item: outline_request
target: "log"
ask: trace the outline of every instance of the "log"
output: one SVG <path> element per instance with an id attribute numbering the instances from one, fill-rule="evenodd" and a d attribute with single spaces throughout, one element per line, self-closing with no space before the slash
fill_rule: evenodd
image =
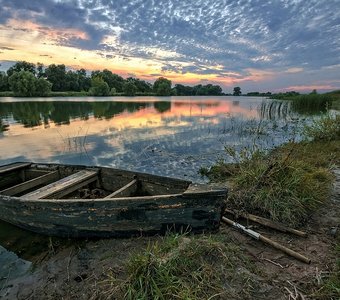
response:
<path id="1" fill-rule="evenodd" d="M 248 219 L 259 224 L 266 226 L 285 233 L 290 233 L 294 234 L 298 236 L 305 237 L 307 236 L 307 233 L 302 231 L 287 227 L 281 224 L 277 223 L 265 218 L 251 214 L 242 214 L 241 212 L 240 216 L 246 219 Z M 231 210 L 226 209 L 225 212 L 235 215 L 237 214 Z"/>
<path id="2" fill-rule="evenodd" d="M 280 250 L 289 255 L 305 263 L 309 264 L 311 261 L 310 259 L 293 250 L 290 249 L 270 239 L 250 229 L 248 229 L 244 226 L 229 219 L 225 217 L 222 217 L 222 221 L 238 229 L 252 237 L 265 243 L 270 245 L 275 248 Z"/>

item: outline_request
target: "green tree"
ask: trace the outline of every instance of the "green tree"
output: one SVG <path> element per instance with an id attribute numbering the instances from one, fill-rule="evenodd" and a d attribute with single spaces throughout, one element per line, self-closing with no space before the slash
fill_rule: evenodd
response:
<path id="1" fill-rule="evenodd" d="M 169 80 L 163 77 L 160 77 L 154 82 L 153 89 L 157 96 L 170 96 L 171 94 L 171 88 L 172 82 Z"/>
<path id="2" fill-rule="evenodd" d="M 137 88 L 133 82 L 129 81 L 124 84 L 123 91 L 126 96 L 135 96 L 136 92 L 137 92 Z"/>
<path id="3" fill-rule="evenodd" d="M 43 78 L 36 78 L 35 83 L 36 89 L 35 87 L 35 92 L 36 96 L 47 96 L 50 94 L 52 86 L 52 83 L 51 83 Z"/>
<path id="4" fill-rule="evenodd" d="M 36 68 L 37 74 L 36 74 L 38 78 L 41 78 L 45 76 L 44 67 L 45 66 L 41 63 L 37 63 L 37 67 Z"/>
<path id="5" fill-rule="evenodd" d="M 7 74 L 9 78 L 14 72 L 27 71 L 35 75 L 36 71 L 35 68 L 35 64 L 24 61 L 20 61 L 16 63 L 11 67 L 7 70 Z"/>
<path id="6" fill-rule="evenodd" d="M 66 79 L 66 89 L 69 91 L 81 91 L 80 85 L 79 82 L 79 77 L 77 73 L 70 70 L 68 72 L 67 70 L 65 81 Z"/>
<path id="7" fill-rule="evenodd" d="M 36 96 L 45 96 L 50 93 L 52 84 L 46 80 L 42 78 L 36 78 L 31 72 L 27 71 L 22 71 L 18 72 L 14 72 L 8 79 L 10 87 L 13 92 L 15 96 L 29 97 Z"/>
<path id="8" fill-rule="evenodd" d="M 36 87 L 35 83 L 36 79 L 34 75 L 31 72 L 27 71 L 20 71 L 18 72 L 14 72 L 9 78 L 9 85 L 15 96 L 31 97 L 36 95 Z"/>
<path id="9" fill-rule="evenodd" d="M 143 80 L 141 80 L 137 78 L 130 77 L 125 80 L 128 82 L 130 82 L 134 84 L 137 90 L 136 92 L 145 94 L 147 93 L 151 93 L 152 91 L 152 85 L 149 83 Z"/>
<path id="10" fill-rule="evenodd" d="M 91 78 L 100 76 L 108 85 L 110 89 L 115 88 L 118 93 L 124 92 L 123 91 L 124 81 L 123 77 L 120 76 L 116 74 L 114 74 L 109 70 L 105 69 L 102 71 L 93 71 L 91 74 Z"/>
<path id="11" fill-rule="evenodd" d="M 51 64 L 45 70 L 46 79 L 52 83 L 52 90 L 55 91 L 67 91 L 68 86 L 66 78 L 66 68 L 64 64 L 59 65 Z"/>
<path id="12" fill-rule="evenodd" d="M 10 87 L 9 89 L 8 78 L 8 77 L 5 72 L 0 72 L 0 91 L 9 91 Z"/>
<path id="13" fill-rule="evenodd" d="M 78 79 L 80 91 L 88 91 L 90 89 L 91 85 L 91 79 L 87 76 L 86 71 L 86 70 L 82 68 L 82 69 L 77 70 L 76 72 L 78 76 Z"/>
<path id="14" fill-rule="evenodd" d="M 240 87 L 234 87 L 233 91 L 233 95 L 236 96 L 240 96 L 242 94 L 241 89 Z"/>
<path id="15" fill-rule="evenodd" d="M 183 85 L 181 84 L 176 84 L 174 89 L 176 90 L 176 95 L 181 96 L 186 96 L 193 95 L 194 91 L 192 87 Z"/>
<path id="16" fill-rule="evenodd" d="M 94 76 L 91 80 L 91 87 L 89 91 L 90 94 L 94 96 L 106 96 L 110 95 L 110 89 L 108 84 L 99 76 L 95 77 Z"/>

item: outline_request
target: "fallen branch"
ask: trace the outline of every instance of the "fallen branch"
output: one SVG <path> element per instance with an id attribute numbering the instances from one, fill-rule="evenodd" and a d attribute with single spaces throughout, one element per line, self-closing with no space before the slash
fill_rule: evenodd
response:
<path id="1" fill-rule="evenodd" d="M 280 267 L 280 268 L 284 269 L 285 267 L 278 263 L 266 258 L 262 258 L 262 259 L 271 263 L 275 265 Z"/>
<path id="2" fill-rule="evenodd" d="M 225 217 L 222 217 L 222 221 L 238 229 L 252 237 L 265 243 L 270 245 L 275 248 L 280 250 L 289 255 L 305 263 L 309 264 L 311 261 L 310 259 L 278 243 L 254 231 L 250 229 L 248 229 L 244 226 L 229 219 Z"/>
<path id="3" fill-rule="evenodd" d="M 250 214 L 246 213 L 248 214 L 239 214 L 240 216 L 244 218 L 260 224 L 277 230 L 283 232 L 287 233 L 288 232 L 302 237 L 306 237 L 307 233 L 291 228 L 285 226 L 281 224 L 277 223 L 265 218 Z M 234 211 L 226 209 L 225 212 L 235 215 L 237 215 Z"/>

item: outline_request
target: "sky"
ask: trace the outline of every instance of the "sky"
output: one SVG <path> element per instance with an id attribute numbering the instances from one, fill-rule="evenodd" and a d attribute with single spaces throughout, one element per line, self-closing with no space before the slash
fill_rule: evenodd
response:
<path id="1" fill-rule="evenodd" d="M 48 65 L 53 63 L 63 64 L 72 69 L 84 68 L 90 71 L 108 69 L 125 77 L 133 76 L 152 82 L 160 76 L 167 77 L 174 84 L 178 83 L 190 85 L 211 83 L 221 85 L 226 93 L 232 92 L 234 86 L 240 86 L 243 93 L 252 91 L 271 92 L 290 91 L 309 92 L 316 88 L 318 92 L 340 89 L 340 0 L 162 0 L 0 0 L 0 70 L 5 70 L 15 62 L 21 60 Z"/>

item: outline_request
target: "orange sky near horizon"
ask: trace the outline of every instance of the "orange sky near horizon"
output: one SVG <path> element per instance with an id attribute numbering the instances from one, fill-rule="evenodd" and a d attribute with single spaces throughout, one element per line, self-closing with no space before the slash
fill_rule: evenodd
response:
<path id="1" fill-rule="evenodd" d="M 0 61 L 26 61 L 36 63 L 42 63 L 46 66 L 50 64 L 64 64 L 68 67 L 74 69 L 84 68 L 90 71 L 107 69 L 124 77 L 134 76 L 149 81 L 153 81 L 162 76 L 172 80 L 173 84 L 178 83 L 193 85 L 207 82 L 221 85 L 224 87 L 231 87 L 246 81 L 260 82 L 276 75 L 273 72 L 253 69 L 247 69 L 248 76 L 240 76 L 240 74 L 227 72 L 223 77 L 214 74 L 200 74 L 187 72 L 185 73 L 179 73 L 162 70 L 164 63 L 156 58 L 150 59 L 135 57 L 130 56 L 127 60 L 124 56 L 117 55 L 113 58 L 108 58 L 103 55 L 110 54 L 109 52 L 84 50 L 69 46 L 58 45 L 58 39 L 62 36 L 69 38 L 78 38 L 84 40 L 88 38 L 85 32 L 73 29 L 59 29 L 49 28 L 30 21 L 22 21 L 11 19 L 4 25 L 0 25 Z M 154 48 L 149 50 L 155 52 L 156 56 L 160 58 L 168 56 L 172 56 L 175 63 L 178 55 L 175 53 L 165 51 L 161 49 Z M 207 66 L 207 69 L 214 69 L 218 71 L 222 66 Z M 181 65 L 187 65 L 181 61 Z"/>
<path id="2" fill-rule="evenodd" d="M 305 72 L 304 67 L 297 67 L 287 68 L 279 72 L 273 69 L 261 69 L 253 67 L 244 68 L 241 72 L 225 71 L 225 66 L 216 64 L 211 66 L 208 61 L 200 65 L 200 72 L 167 70 L 164 66 L 169 63 L 180 68 L 193 66 L 191 62 L 184 60 L 181 54 L 175 51 L 165 50 L 158 46 L 144 48 L 151 54 L 150 58 L 131 54 L 127 56 L 123 53 L 114 53 L 108 50 L 87 50 L 67 45 L 67 41 L 74 39 L 85 42 L 90 39 L 87 32 L 76 28 L 61 27 L 57 28 L 33 21 L 12 17 L 0 26 L 0 62 L 28 61 L 34 63 L 42 63 L 46 66 L 50 64 L 65 64 L 68 68 L 75 69 L 84 68 L 89 71 L 107 69 L 124 77 L 135 77 L 152 82 L 161 76 L 168 78 L 174 84 L 178 83 L 191 85 L 211 83 L 221 85 L 225 92 L 231 92 L 234 86 L 240 86 L 249 85 L 257 88 L 252 90 L 264 92 L 269 91 L 275 92 L 283 90 L 310 91 L 314 89 L 321 90 L 329 90 L 336 89 L 340 81 L 319 81 L 312 84 L 292 84 L 286 83 L 280 88 L 261 88 L 261 86 L 267 86 L 280 80 L 280 76 L 288 77 L 301 76 Z M 119 43 L 116 36 L 104 36 L 101 42 L 109 46 L 118 47 Z M 270 56 L 264 56 L 258 59 L 271 60 Z"/>

